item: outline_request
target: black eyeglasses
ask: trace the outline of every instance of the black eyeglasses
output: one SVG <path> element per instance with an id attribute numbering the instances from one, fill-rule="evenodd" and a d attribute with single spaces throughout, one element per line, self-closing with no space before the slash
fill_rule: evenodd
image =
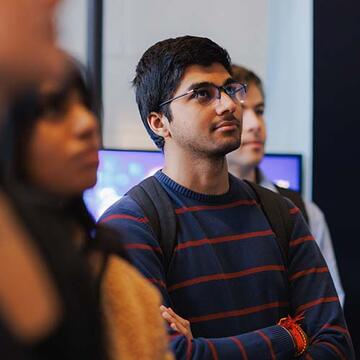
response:
<path id="1" fill-rule="evenodd" d="M 247 84 L 235 82 L 222 86 L 217 86 L 213 84 L 207 84 L 194 89 L 190 90 L 185 93 L 165 101 L 158 106 L 161 107 L 173 101 L 188 95 L 197 100 L 199 104 L 203 105 L 207 105 L 211 103 L 216 99 L 221 99 L 221 91 L 227 94 L 232 100 L 237 102 L 241 104 L 244 101 L 247 89 Z"/>

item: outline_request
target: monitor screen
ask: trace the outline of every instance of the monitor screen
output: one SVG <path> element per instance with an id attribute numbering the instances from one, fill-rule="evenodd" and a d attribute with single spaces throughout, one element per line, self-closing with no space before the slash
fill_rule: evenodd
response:
<path id="1" fill-rule="evenodd" d="M 298 154 L 279 154 L 267 153 L 263 159 L 260 165 L 261 170 L 263 171 L 270 180 L 279 186 L 292 189 L 301 193 L 302 189 L 302 155 Z"/>
<path id="2" fill-rule="evenodd" d="M 98 219 L 105 210 L 124 195 L 129 189 L 145 178 L 155 173 L 158 169 L 162 168 L 163 162 L 163 154 L 159 151 L 115 150 L 100 150 L 99 157 L 98 179 L 96 186 L 84 192 L 84 198 L 85 202 L 93 216 Z M 287 187 L 301 192 L 301 179 L 302 159 L 301 155 L 295 154 L 266 154 L 260 166 L 261 168 L 271 180 L 280 186 Z"/>

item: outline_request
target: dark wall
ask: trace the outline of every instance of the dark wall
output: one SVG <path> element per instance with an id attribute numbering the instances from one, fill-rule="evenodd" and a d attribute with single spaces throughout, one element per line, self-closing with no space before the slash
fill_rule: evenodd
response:
<path id="1" fill-rule="evenodd" d="M 314 200 L 322 209 L 326 215 L 332 236 L 346 298 L 345 313 L 357 352 L 360 356 L 360 209 L 360 187 L 358 182 L 360 170 L 360 0 L 314 0 L 314 146 L 313 150 Z"/>

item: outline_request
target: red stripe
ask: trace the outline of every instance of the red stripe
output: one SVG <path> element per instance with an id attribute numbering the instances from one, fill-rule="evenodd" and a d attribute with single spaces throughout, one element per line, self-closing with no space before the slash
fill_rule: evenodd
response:
<path id="1" fill-rule="evenodd" d="M 312 356 L 308 353 L 307 353 L 305 357 L 305 360 L 313 360 Z"/>
<path id="2" fill-rule="evenodd" d="M 169 292 L 181 288 L 201 283 L 220 280 L 224 280 L 236 278 L 249 275 L 256 273 L 268 271 L 285 271 L 285 267 L 282 265 L 270 265 L 266 266 L 256 267 L 237 272 L 229 273 L 225 273 L 209 275 L 199 277 L 184 281 L 171 286 L 168 289 Z"/>
<path id="3" fill-rule="evenodd" d="M 142 218 L 129 215 L 125 214 L 113 214 L 115 215 L 110 215 L 101 220 L 101 223 L 104 223 L 112 220 L 119 219 L 123 219 L 132 220 L 141 223 L 148 223 L 149 221 L 147 217 L 142 217 Z"/>
<path id="4" fill-rule="evenodd" d="M 234 341 L 234 342 L 239 348 L 243 358 L 243 360 L 248 360 L 248 359 L 245 349 L 243 345 L 239 339 L 234 337 L 230 337 L 231 340 Z"/>
<path id="5" fill-rule="evenodd" d="M 315 240 L 313 236 L 309 235 L 307 236 L 301 237 L 297 239 L 291 241 L 289 245 L 292 247 L 300 244 L 307 241 L 313 241 Z"/>
<path id="6" fill-rule="evenodd" d="M 290 279 L 292 281 L 300 277 L 305 276 L 312 273 L 322 273 L 329 272 L 328 268 L 325 266 L 326 267 L 315 268 L 311 268 L 306 270 L 300 271 L 291 276 Z"/>
<path id="7" fill-rule="evenodd" d="M 323 329 L 328 329 L 337 331 L 349 336 L 350 338 L 350 334 L 346 328 L 336 325 L 326 324 L 321 327 L 321 328 L 318 332 L 314 334 L 310 340 L 310 344 L 311 343 L 315 341 L 316 343 L 316 340 Z M 349 340 L 347 338 L 347 340 L 349 344 Z"/>
<path id="8" fill-rule="evenodd" d="M 292 207 L 289 211 L 290 214 L 293 215 L 299 212 L 300 211 L 299 208 L 295 207 L 293 209 Z"/>
<path id="9" fill-rule="evenodd" d="M 297 314 L 300 313 L 306 309 L 310 308 L 323 303 L 335 302 L 338 301 L 338 297 L 329 297 L 325 298 L 321 298 L 308 303 L 302 305 L 297 308 L 296 311 Z"/>
<path id="10" fill-rule="evenodd" d="M 343 333 L 343 334 L 347 335 L 346 340 L 350 347 L 352 346 L 351 343 L 351 337 L 349 332 L 348 329 L 345 328 L 341 326 L 328 324 L 325 324 L 321 329 L 318 334 L 316 334 L 311 338 L 311 342 L 312 342 L 316 339 L 318 335 L 321 331 L 323 329 L 328 329 Z"/>
<path id="11" fill-rule="evenodd" d="M 329 347 L 337 354 L 340 359 L 345 360 L 346 360 L 346 358 L 342 352 L 334 345 L 328 342 L 324 341 L 318 341 L 320 342 L 315 342 L 312 344 L 318 346 L 323 344 Z"/>
<path id="12" fill-rule="evenodd" d="M 162 254 L 162 251 L 160 247 L 151 246 L 146 244 L 134 243 L 132 244 L 127 244 L 124 246 L 127 250 L 138 249 L 146 250 L 155 251 Z"/>
<path id="13" fill-rule="evenodd" d="M 348 330 L 348 329 L 345 328 L 341 326 L 328 324 L 326 324 L 321 328 L 328 329 L 332 329 L 343 333 L 350 336 L 350 334 Z"/>
<path id="14" fill-rule="evenodd" d="M 261 231 L 243 234 L 234 235 L 219 237 L 208 239 L 208 238 L 197 240 L 188 241 L 185 243 L 180 244 L 176 246 L 175 251 L 187 248 L 201 246 L 205 244 L 216 244 L 226 242 L 242 240 L 251 238 L 256 237 L 266 236 L 273 235 L 273 234 L 272 230 L 267 230 L 265 231 Z"/>
<path id="15" fill-rule="evenodd" d="M 350 338 L 350 334 L 349 331 L 345 328 L 341 326 L 328 324 L 324 324 L 319 331 L 313 335 L 313 336 L 310 340 L 311 344 L 314 340 L 315 342 L 317 338 L 322 331 L 324 329 L 328 329 L 337 331 L 349 336 Z"/>
<path id="16" fill-rule="evenodd" d="M 274 360 L 276 359 L 274 351 L 270 340 L 262 331 L 259 330 L 255 332 L 258 333 L 264 340 L 267 344 L 269 348 L 271 356 L 271 359 Z"/>
<path id="17" fill-rule="evenodd" d="M 229 311 L 226 312 L 216 313 L 200 316 L 189 318 L 188 320 L 195 323 L 197 322 L 201 322 L 220 319 L 231 317 L 243 316 L 246 315 L 277 307 L 284 307 L 289 305 L 289 303 L 287 302 L 272 302 L 274 303 L 270 303 L 242 309 Z"/>
<path id="18" fill-rule="evenodd" d="M 216 349 L 214 345 L 210 340 L 206 339 L 206 341 L 211 351 L 213 359 L 216 360 L 218 360 L 218 355 Z"/>
<path id="19" fill-rule="evenodd" d="M 187 340 L 187 346 L 186 359 L 189 360 L 191 359 L 192 355 L 192 341 L 188 339 Z"/>
<path id="20" fill-rule="evenodd" d="M 160 286 L 164 288 L 166 288 L 166 284 L 160 279 L 150 278 L 145 278 L 152 283 L 153 283 Z"/>
<path id="21" fill-rule="evenodd" d="M 239 200 L 228 204 L 220 205 L 205 205 L 201 206 L 185 207 L 175 209 L 175 213 L 179 215 L 188 212 L 192 212 L 208 210 L 217 210 L 231 208 L 244 205 L 257 205 L 256 201 L 252 199 L 250 200 Z"/>

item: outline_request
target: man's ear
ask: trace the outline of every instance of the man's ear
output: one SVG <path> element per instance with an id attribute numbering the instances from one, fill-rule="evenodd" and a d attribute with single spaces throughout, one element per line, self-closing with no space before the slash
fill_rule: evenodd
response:
<path id="1" fill-rule="evenodd" d="M 153 132 L 159 136 L 163 137 L 164 139 L 172 136 L 171 135 L 169 128 L 169 122 L 167 118 L 164 114 L 156 112 L 152 112 L 147 116 L 147 121 L 149 125 Z"/>

